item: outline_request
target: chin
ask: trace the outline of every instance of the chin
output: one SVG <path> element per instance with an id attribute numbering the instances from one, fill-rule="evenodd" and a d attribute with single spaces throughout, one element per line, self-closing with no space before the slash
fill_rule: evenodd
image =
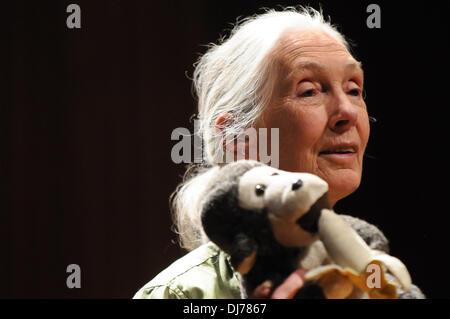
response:
<path id="1" fill-rule="evenodd" d="M 361 181 L 361 173 L 350 170 L 338 170 L 338 171 L 323 177 L 321 176 L 329 185 L 330 201 L 332 205 L 339 200 L 344 198 L 348 196 L 358 189 Z"/>

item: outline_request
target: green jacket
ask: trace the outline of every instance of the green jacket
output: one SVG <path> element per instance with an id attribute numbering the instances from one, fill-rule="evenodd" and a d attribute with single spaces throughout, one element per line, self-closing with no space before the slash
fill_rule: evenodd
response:
<path id="1" fill-rule="evenodd" d="M 238 299 L 242 298 L 241 291 L 241 281 L 238 273 L 232 267 L 230 261 L 229 256 L 218 248 L 214 243 L 210 242 L 190 252 L 173 263 L 140 289 L 135 295 L 133 299 Z"/>

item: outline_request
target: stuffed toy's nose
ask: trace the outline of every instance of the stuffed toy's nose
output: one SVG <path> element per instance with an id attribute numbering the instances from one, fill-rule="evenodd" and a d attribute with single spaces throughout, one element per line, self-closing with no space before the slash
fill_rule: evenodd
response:
<path id="1" fill-rule="evenodd" d="M 302 184 L 303 186 L 303 181 L 300 179 L 298 180 L 294 183 L 292 185 L 292 190 L 294 191 L 300 188 L 301 188 Z"/>

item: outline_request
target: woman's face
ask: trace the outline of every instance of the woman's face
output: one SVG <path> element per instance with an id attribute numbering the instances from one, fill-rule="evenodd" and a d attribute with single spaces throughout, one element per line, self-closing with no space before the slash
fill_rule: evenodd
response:
<path id="1" fill-rule="evenodd" d="M 325 33 L 321 32 L 289 31 L 280 38 L 271 55 L 272 85 L 273 90 L 270 103 L 263 113 L 257 127 L 275 128 L 279 128 L 279 168 L 288 171 L 313 173 L 324 179 L 329 185 L 330 202 L 333 206 L 337 201 L 347 196 L 358 188 L 362 176 L 363 156 L 368 141 L 370 129 L 366 106 L 362 97 L 363 85 L 363 72 L 360 66 L 343 45 Z"/>

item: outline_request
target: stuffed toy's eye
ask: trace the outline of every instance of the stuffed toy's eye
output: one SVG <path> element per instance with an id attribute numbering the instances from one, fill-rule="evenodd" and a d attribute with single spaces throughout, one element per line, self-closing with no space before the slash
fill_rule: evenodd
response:
<path id="1" fill-rule="evenodd" d="M 256 195 L 259 196 L 263 195 L 265 191 L 265 187 L 266 188 L 264 185 L 257 184 L 259 185 L 256 185 L 255 190 Z"/>

